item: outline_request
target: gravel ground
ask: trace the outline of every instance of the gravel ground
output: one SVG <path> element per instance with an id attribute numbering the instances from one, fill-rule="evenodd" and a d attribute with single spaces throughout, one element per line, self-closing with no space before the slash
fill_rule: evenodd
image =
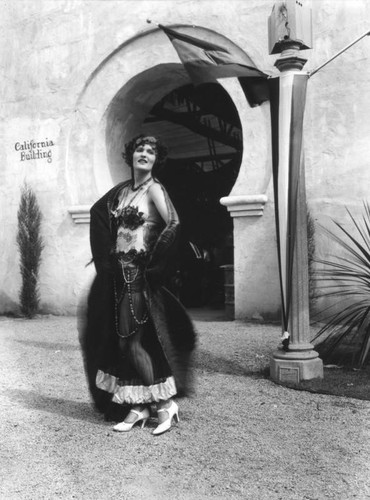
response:
<path id="1" fill-rule="evenodd" d="M 112 424 L 94 411 L 89 399 L 76 332 L 76 319 L 69 317 L 41 317 L 32 321 L 0 317 L 1 353 L 0 357 L 1 463 L 0 499 L 17 499 L 156 500 L 249 499 L 258 500 L 343 499 L 370 499 L 370 402 L 347 398 L 294 391 L 278 385 L 264 376 L 270 355 L 279 341 L 279 326 L 223 321 L 221 314 L 209 321 L 198 312 L 194 316 L 199 337 L 196 365 L 196 395 L 180 401 L 180 423 L 169 432 L 159 437 L 152 436 L 150 431 L 156 425 L 153 419 L 144 430 L 136 428 L 122 435 L 111 431 Z"/>

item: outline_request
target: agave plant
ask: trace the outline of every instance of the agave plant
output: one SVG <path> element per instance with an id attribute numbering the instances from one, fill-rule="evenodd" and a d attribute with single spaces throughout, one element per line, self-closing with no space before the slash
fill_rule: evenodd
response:
<path id="1" fill-rule="evenodd" d="M 313 340 L 317 349 L 325 363 L 341 364 L 361 368 L 370 360 L 370 216 L 370 204 L 365 201 L 362 221 L 358 222 L 348 209 L 347 210 L 355 229 L 352 234 L 339 223 L 334 221 L 335 225 L 339 229 L 339 233 L 323 228 L 330 238 L 337 243 L 342 250 L 342 255 L 339 255 L 332 260 L 324 260 L 316 261 L 320 266 L 316 272 L 318 291 L 318 297 L 327 297 L 332 304 L 320 313 L 324 325 L 320 329 Z"/>

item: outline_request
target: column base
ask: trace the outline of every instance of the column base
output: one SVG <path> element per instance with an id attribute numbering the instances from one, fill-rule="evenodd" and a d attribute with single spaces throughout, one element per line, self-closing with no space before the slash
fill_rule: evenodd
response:
<path id="1" fill-rule="evenodd" d="M 307 380 L 311 380 L 317 378 L 323 378 L 323 363 L 315 350 L 298 352 L 290 351 L 286 352 L 282 351 L 278 351 L 271 356 L 270 361 L 270 377 L 276 382 L 281 384 L 292 385 L 298 384 L 302 381 Z"/>

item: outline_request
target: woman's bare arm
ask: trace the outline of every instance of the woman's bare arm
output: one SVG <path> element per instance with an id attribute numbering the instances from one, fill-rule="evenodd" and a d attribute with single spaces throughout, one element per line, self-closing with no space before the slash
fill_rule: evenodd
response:
<path id="1" fill-rule="evenodd" d="M 156 208 L 166 224 L 169 222 L 169 214 L 166 202 L 164 193 L 160 184 L 156 182 L 152 184 L 149 190 L 149 195 L 151 200 L 154 204 Z"/>

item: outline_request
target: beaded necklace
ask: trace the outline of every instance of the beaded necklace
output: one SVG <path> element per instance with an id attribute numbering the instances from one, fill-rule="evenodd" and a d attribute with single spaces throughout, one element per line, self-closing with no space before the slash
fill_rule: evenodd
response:
<path id="1" fill-rule="evenodd" d="M 136 200 L 139 195 L 143 197 L 146 191 L 142 189 L 154 179 L 150 177 L 134 189 L 133 182 L 123 191 L 123 195 L 117 206 L 115 210 L 112 210 L 112 214 L 116 217 L 124 208 L 122 207 L 126 206 L 126 208 L 131 206 L 131 207 L 135 206 L 133 204 L 134 200 Z M 129 193 L 131 190 L 134 194 L 130 200 L 129 198 Z"/>
<path id="2" fill-rule="evenodd" d="M 151 181 L 152 179 L 151 175 L 149 178 L 140 184 L 136 187 L 134 187 L 134 181 L 132 181 L 131 188 L 132 191 L 137 191 L 148 183 L 149 183 L 150 179 Z"/>
<path id="3" fill-rule="evenodd" d="M 141 319 L 138 319 L 136 315 L 133 302 L 131 285 L 137 278 L 139 270 L 138 265 L 135 269 L 131 269 L 126 265 L 132 262 L 135 256 L 126 256 L 120 255 L 119 261 L 121 266 L 123 278 L 125 283 L 120 297 L 118 297 L 117 291 L 116 280 L 114 279 L 115 318 L 115 326 L 117 335 L 121 338 L 126 338 L 131 336 L 138 331 L 140 326 L 146 324 L 149 318 L 149 314 L 147 308 Z M 129 303 L 130 313 L 136 325 L 132 331 L 126 335 L 121 335 L 119 328 L 118 305 L 121 301 L 125 292 L 127 292 Z M 140 194 L 144 195 L 145 191 L 143 188 L 154 178 L 150 177 L 135 188 L 133 183 L 129 186 L 131 191 L 135 193 L 134 195 L 126 206 L 132 210 L 138 208 L 133 206 L 133 202 Z M 124 210 L 119 207 L 126 203 L 127 203 L 128 194 L 127 191 L 116 210 L 114 214 L 117 218 L 118 213 Z"/>
<path id="4" fill-rule="evenodd" d="M 132 335 L 138 331 L 140 326 L 146 324 L 149 318 L 148 310 L 145 311 L 141 320 L 138 319 L 135 313 L 132 296 L 132 292 L 131 285 L 136 279 L 138 274 L 139 269 L 137 266 L 136 268 L 134 276 L 130 274 L 133 272 L 130 268 L 125 268 L 121 261 L 122 272 L 125 284 L 125 285 L 120 298 L 118 298 L 116 284 L 116 280 L 114 280 L 115 311 L 115 323 L 116 331 L 117 335 L 121 338 L 126 338 Z M 118 303 L 122 300 L 125 290 L 126 288 L 129 301 L 130 312 L 133 319 L 137 326 L 127 335 L 122 335 L 119 330 L 118 311 Z"/>

